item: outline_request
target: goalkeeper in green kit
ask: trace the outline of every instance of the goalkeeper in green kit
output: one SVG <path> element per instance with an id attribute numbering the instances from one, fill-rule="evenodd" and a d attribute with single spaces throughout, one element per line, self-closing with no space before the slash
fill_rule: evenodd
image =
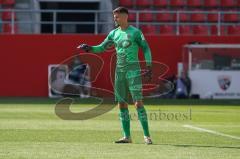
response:
<path id="1" fill-rule="evenodd" d="M 114 94 L 120 110 L 120 120 L 122 125 L 123 133 L 123 137 L 114 142 L 117 143 L 131 143 L 130 124 L 130 119 L 128 107 L 128 93 L 130 92 L 131 95 L 138 114 L 138 118 L 142 126 L 144 134 L 144 140 L 146 144 L 152 144 L 149 131 L 147 115 L 146 111 L 143 104 L 141 70 L 138 57 L 138 51 L 140 46 L 143 51 L 147 67 L 147 71 L 144 76 L 150 80 L 152 75 L 151 66 L 152 59 L 150 49 L 141 31 L 138 29 L 128 24 L 128 10 L 123 7 L 117 7 L 113 12 L 114 20 L 117 28 L 111 31 L 106 38 L 100 45 L 94 46 L 90 46 L 86 44 L 82 44 L 77 47 L 87 52 L 100 53 L 105 51 L 109 46 L 114 45 L 116 50 L 117 60 L 115 73 Z"/>

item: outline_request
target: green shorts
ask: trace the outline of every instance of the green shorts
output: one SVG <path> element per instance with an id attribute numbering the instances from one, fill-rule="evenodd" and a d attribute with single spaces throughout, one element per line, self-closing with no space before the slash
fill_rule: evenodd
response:
<path id="1" fill-rule="evenodd" d="M 142 86 L 141 71 L 139 70 L 128 70 L 130 71 L 120 72 L 115 71 L 115 85 L 114 83 L 115 100 L 118 102 L 123 102 L 128 103 L 129 98 L 129 91 L 133 100 L 133 101 L 142 100 L 143 96 L 142 95 Z"/>

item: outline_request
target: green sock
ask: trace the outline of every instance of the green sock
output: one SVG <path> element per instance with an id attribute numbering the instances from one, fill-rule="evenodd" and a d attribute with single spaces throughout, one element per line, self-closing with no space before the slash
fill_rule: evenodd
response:
<path id="1" fill-rule="evenodd" d="M 144 107 L 140 107 L 138 108 L 137 109 L 138 115 L 138 119 L 139 119 L 142 126 L 144 132 L 144 136 L 146 136 L 150 137 L 149 129 L 148 124 L 148 120 L 146 111 Z"/>
<path id="2" fill-rule="evenodd" d="M 129 112 L 128 108 L 120 108 L 120 113 L 119 115 L 122 126 L 123 131 L 123 135 L 126 137 L 130 137 L 130 119 Z"/>

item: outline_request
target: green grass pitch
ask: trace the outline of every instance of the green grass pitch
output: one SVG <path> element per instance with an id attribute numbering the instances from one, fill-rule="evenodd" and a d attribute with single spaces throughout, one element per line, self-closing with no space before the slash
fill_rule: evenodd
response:
<path id="1" fill-rule="evenodd" d="M 133 143 L 119 145 L 112 142 L 122 136 L 118 116 L 118 110 L 116 107 L 109 112 L 93 119 L 82 121 L 69 121 L 63 120 L 57 117 L 54 112 L 54 107 L 57 100 L 24 98 L 0 98 L 0 159 L 159 159 L 240 159 L 240 101 L 191 101 L 177 100 L 173 101 L 163 100 L 153 100 L 145 101 L 146 108 L 148 112 L 151 133 L 154 145 L 145 145 L 143 141 L 143 133 L 139 122 L 136 116 L 136 112 L 133 106 L 130 106 L 131 122 L 131 128 Z M 84 111 L 93 107 L 92 100 L 86 102 L 78 101 L 70 108 L 75 112 Z M 201 130 L 184 127 L 184 125 L 189 125 L 193 127 L 201 128 Z"/>

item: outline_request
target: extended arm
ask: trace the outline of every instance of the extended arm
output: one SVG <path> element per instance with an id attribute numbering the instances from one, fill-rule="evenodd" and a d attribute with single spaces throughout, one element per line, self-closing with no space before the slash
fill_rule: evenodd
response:
<path id="1" fill-rule="evenodd" d="M 111 40 L 107 37 L 100 45 L 93 46 L 91 47 L 91 51 L 94 53 L 99 53 L 103 52 L 107 49 L 113 45 L 113 41 Z"/>
<path id="2" fill-rule="evenodd" d="M 95 46 L 91 46 L 86 44 L 82 44 L 77 47 L 78 48 L 83 50 L 87 52 L 100 53 L 104 52 L 106 49 L 110 47 L 114 44 L 112 40 L 112 32 L 110 32 L 103 42 L 100 44 Z"/>

